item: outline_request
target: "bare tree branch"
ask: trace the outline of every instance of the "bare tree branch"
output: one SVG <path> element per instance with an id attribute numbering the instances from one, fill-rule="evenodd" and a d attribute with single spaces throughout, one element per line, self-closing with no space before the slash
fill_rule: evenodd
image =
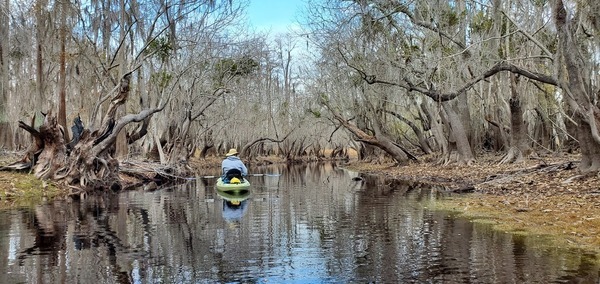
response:
<path id="1" fill-rule="evenodd" d="M 438 28 L 432 23 L 423 21 L 417 19 L 414 15 L 409 9 L 407 5 L 400 3 L 395 6 L 394 12 L 388 14 L 383 17 L 387 17 L 396 13 L 401 13 L 408 17 L 412 23 L 418 26 L 428 29 L 449 40 L 465 51 L 467 55 L 469 55 L 468 51 L 465 45 L 461 42 L 456 40 L 451 36 L 442 31 Z M 375 6 L 382 12 L 384 12 L 382 8 L 378 5 Z M 397 26 L 396 29 L 401 30 Z"/>
<path id="2" fill-rule="evenodd" d="M 547 55 L 550 60 L 553 60 L 553 54 L 543 45 L 536 39 L 530 34 L 526 31 L 520 28 L 514 20 L 504 11 L 502 11 L 502 14 L 516 27 L 518 31 L 530 40 L 535 44 Z"/>
<path id="3" fill-rule="evenodd" d="M 376 75 L 372 75 L 368 74 L 363 70 L 355 66 L 349 62 L 338 46 L 338 50 L 346 64 L 360 75 L 363 80 L 369 84 L 382 84 L 399 87 L 407 90 L 408 91 L 415 91 L 423 94 L 433 99 L 433 100 L 442 102 L 451 100 L 464 93 L 481 81 L 493 76 L 498 73 L 506 71 L 521 75 L 530 79 L 555 86 L 560 86 L 559 80 L 551 76 L 527 70 L 504 61 L 498 63 L 485 72 L 473 79 L 457 90 L 445 93 L 435 90 L 425 88 L 413 83 L 411 80 L 404 76 L 402 80 L 397 82 L 393 82 L 377 79 Z"/>

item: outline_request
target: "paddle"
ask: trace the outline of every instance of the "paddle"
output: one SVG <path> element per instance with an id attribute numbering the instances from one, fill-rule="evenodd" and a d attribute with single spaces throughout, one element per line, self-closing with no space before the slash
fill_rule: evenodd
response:
<path id="1" fill-rule="evenodd" d="M 267 173 L 263 174 L 249 174 L 246 176 L 267 176 L 274 177 L 281 176 L 281 174 L 270 173 Z M 211 175 L 209 176 L 201 176 L 198 178 L 208 178 L 206 179 L 213 178 L 218 178 L 221 176 L 217 176 Z"/>

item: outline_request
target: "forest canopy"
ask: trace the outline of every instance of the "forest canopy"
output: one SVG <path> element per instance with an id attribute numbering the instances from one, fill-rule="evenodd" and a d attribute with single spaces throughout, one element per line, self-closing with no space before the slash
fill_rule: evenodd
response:
<path id="1" fill-rule="evenodd" d="M 291 160 L 329 155 L 344 158 L 352 148 L 364 162 L 390 159 L 402 165 L 423 155 L 434 155 L 440 163 L 472 164 L 482 152 L 503 153 L 500 163 L 512 163 L 533 155 L 563 151 L 581 151 L 580 171 L 597 172 L 600 168 L 598 60 L 599 56 L 600 4 L 595 1 L 542 0 L 514 1 L 503 0 L 473 1 L 308 0 L 298 20 L 301 28 L 277 35 L 250 30 L 245 16 L 249 2 L 224 0 L 172 1 L 100 1 L 4 0 L 0 5 L 0 57 L 0 149 L 29 151 L 13 168 L 30 166 L 39 177 L 57 180 L 79 188 L 113 186 L 102 177 L 117 175 L 110 166 L 130 158 L 154 160 L 178 175 L 186 175 L 190 158 L 222 155 L 228 148 L 240 148 L 242 157 L 248 160 L 272 154 Z"/>

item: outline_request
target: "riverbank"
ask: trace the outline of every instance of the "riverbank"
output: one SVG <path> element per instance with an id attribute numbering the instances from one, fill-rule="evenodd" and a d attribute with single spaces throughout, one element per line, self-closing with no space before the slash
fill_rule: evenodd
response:
<path id="1" fill-rule="evenodd" d="M 449 198 L 438 201 L 430 205 L 436 209 L 457 212 L 477 222 L 485 222 L 493 225 L 496 229 L 515 233 L 548 237 L 555 246 L 579 247 L 600 253 L 600 181 L 597 175 L 583 176 L 578 173 L 577 166 L 581 157 L 571 154 L 554 154 L 535 158 L 531 158 L 517 164 L 498 165 L 501 156 L 487 155 L 478 158 L 477 162 L 470 166 L 447 165 L 437 165 L 434 157 L 421 157 L 421 162 L 398 167 L 392 163 L 382 163 L 378 164 L 354 162 L 347 164 L 347 168 L 369 174 L 384 175 L 392 178 L 444 185 L 449 191 L 458 193 Z M 0 207 L 21 206 L 61 196 L 61 190 L 24 173 L 0 172 Z M 220 158 L 215 157 L 207 159 L 191 159 L 190 166 L 199 171 L 207 167 L 214 167 L 220 165 Z M 0 159 L 0 166 L 19 159 L 17 154 L 4 153 Z M 273 157 L 256 162 L 260 164 L 279 163 L 285 162 Z"/>
<path id="2" fill-rule="evenodd" d="M 515 233 L 542 237 L 548 240 L 551 246 L 575 247 L 596 252 L 600 257 L 600 181 L 597 175 L 580 175 L 577 168 L 580 159 L 579 155 L 563 154 L 553 154 L 546 156 L 528 159 L 520 163 L 503 165 L 497 165 L 502 156 L 490 155 L 478 158 L 476 163 L 468 166 L 448 165 L 436 165 L 432 158 L 405 166 L 396 166 L 390 163 L 377 165 L 354 162 L 346 166 L 351 169 L 366 173 L 389 176 L 395 178 L 444 185 L 450 191 L 458 193 L 430 205 L 436 209 L 456 212 L 476 222 L 484 222 L 490 224 L 499 230 Z"/>

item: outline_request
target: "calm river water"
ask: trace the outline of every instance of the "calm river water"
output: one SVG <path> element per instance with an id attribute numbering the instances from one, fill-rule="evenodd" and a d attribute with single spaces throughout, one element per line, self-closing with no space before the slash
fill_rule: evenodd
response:
<path id="1" fill-rule="evenodd" d="M 215 191 L 215 178 L 199 178 L 184 185 L 150 191 L 131 191 L 112 196 L 92 197 L 79 201 L 60 201 L 30 209 L 0 210 L 0 282 L 5 283 L 367 283 L 599 283 L 600 268 L 591 254 L 541 246 L 536 238 L 511 235 L 491 230 L 488 226 L 427 209 L 427 205 L 446 193 L 439 189 L 369 177 L 359 180 L 352 179 L 358 175 L 329 164 L 310 165 L 253 169 L 255 173 L 268 174 L 249 177 L 252 185 L 249 195 L 234 200 Z"/>

